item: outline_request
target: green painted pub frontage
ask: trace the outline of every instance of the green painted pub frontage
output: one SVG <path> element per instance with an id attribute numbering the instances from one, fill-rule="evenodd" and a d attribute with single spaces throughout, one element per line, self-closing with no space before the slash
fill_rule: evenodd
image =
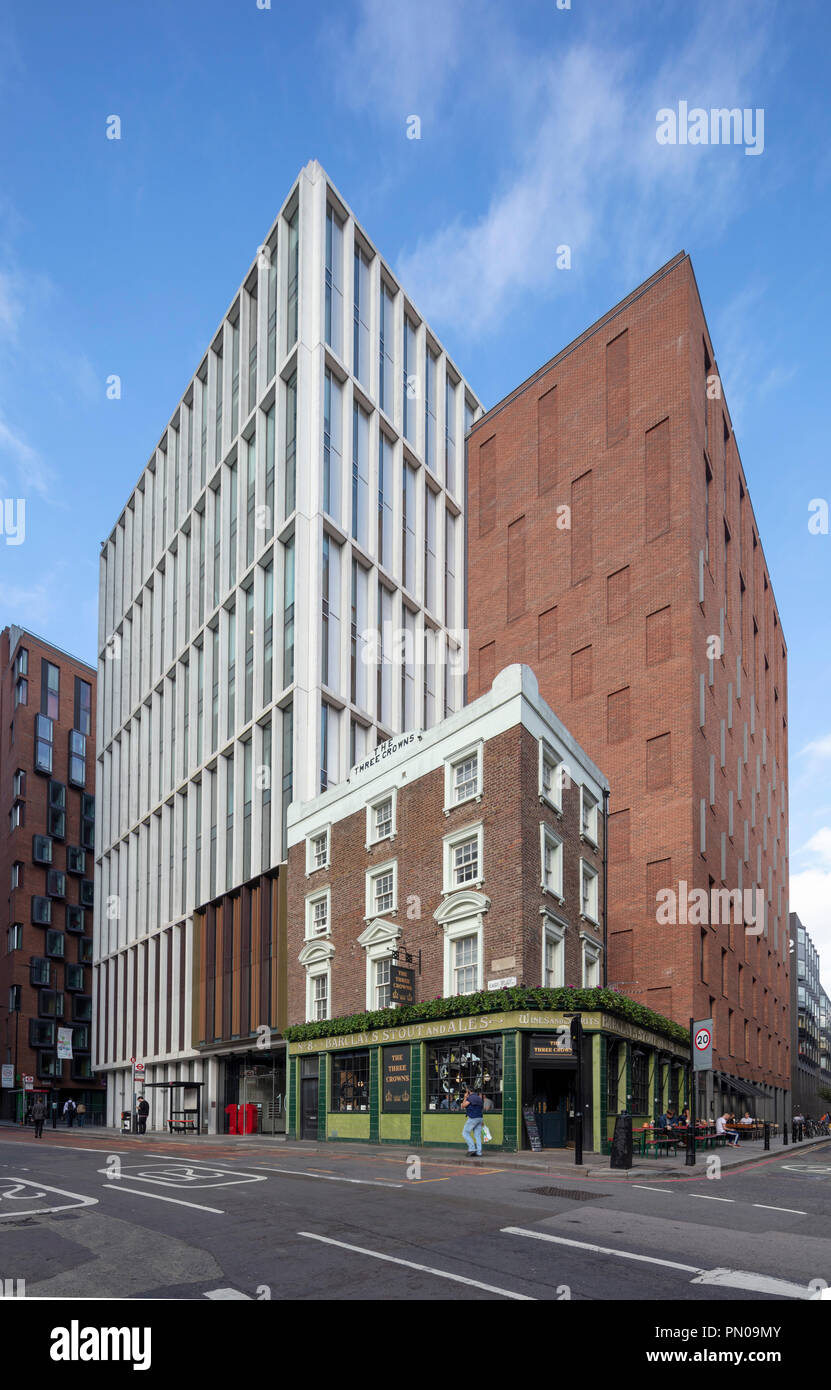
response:
<path id="1" fill-rule="evenodd" d="M 578 1013 L 582 1023 L 582 1074 L 585 1150 L 607 1153 L 617 1115 L 629 1111 L 635 1130 L 670 1105 L 677 1109 L 687 1103 L 689 1050 L 684 1029 L 626 1000 L 629 1013 L 648 1019 L 648 1024 L 609 1011 L 623 997 L 601 990 L 578 992 L 601 996 L 606 1007 L 570 1009 L 511 1009 L 393 1024 L 383 1014 L 383 1026 L 371 1027 L 372 1014 L 363 1029 L 336 1032 L 339 1020 L 288 1028 L 288 1135 L 300 1139 L 400 1144 L 416 1147 L 463 1145 L 461 1100 L 467 1087 L 480 1090 L 486 1098 L 485 1121 L 493 1138 L 489 1150 L 511 1152 L 530 1147 L 528 1119 L 533 1123 L 543 1148 L 566 1148 L 573 1142 L 579 1061 L 572 1047 L 570 1022 Z M 308 1036 L 324 1025 L 326 1033 Z"/>

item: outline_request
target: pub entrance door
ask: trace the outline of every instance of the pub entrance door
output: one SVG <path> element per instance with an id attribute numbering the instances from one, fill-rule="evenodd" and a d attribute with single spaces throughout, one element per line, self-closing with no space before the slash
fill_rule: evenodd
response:
<path id="1" fill-rule="evenodd" d="M 318 1092 L 319 1084 L 318 1077 L 301 1077 L 301 1093 L 300 1097 L 301 1109 L 301 1139 L 318 1139 Z"/>
<path id="2" fill-rule="evenodd" d="M 575 1070 L 546 1067 L 531 1067 L 529 1076 L 530 1098 L 536 1117 L 541 1140 L 544 1148 L 565 1148 L 573 1136 L 574 1086 Z"/>

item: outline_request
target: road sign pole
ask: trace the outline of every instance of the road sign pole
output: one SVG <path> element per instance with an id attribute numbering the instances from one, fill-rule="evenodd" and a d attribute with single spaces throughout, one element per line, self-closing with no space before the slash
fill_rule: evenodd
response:
<path id="1" fill-rule="evenodd" d="M 690 1084 L 689 1109 L 690 1113 L 685 1162 L 686 1166 L 696 1166 L 696 1073 L 694 1063 L 694 1019 L 690 1017 L 689 1034 L 690 1056 L 689 1068 Z"/>

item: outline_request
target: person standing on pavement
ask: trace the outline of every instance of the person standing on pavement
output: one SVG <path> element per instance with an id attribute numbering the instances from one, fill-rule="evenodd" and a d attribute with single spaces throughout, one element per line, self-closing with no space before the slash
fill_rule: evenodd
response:
<path id="1" fill-rule="evenodd" d="M 150 1108 L 147 1099 L 142 1095 L 139 1099 L 137 1105 L 137 1133 L 142 1134 L 146 1134 L 146 1125 Z"/>
<path id="2" fill-rule="evenodd" d="M 466 1113 L 466 1119 L 463 1131 L 463 1137 L 467 1145 L 469 1157 L 482 1157 L 482 1132 L 484 1101 L 482 1095 L 477 1091 L 466 1090 L 461 1104 Z"/>
<path id="3" fill-rule="evenodd" d="M 63 1109 L 63 1115 L 68 1127 L 72 1127 L 76 1111 L 76 1104 L 71 1097 L 65 1101 Z"/>
<path id="4" fill-rule="evenodd" d="M 41 1098 L 38 1097 L 34 1102 L 31 1109 L 31 1115 L 36 1138 L 42 1137 L 43 1127 L 46 1114 L 46 1108 Z"/>
<path id="5" fill-rule="evenodd" d="M 79 1102 L 77 1106 L 77 1115 L 79 1127 L 84 1127 L 85 1123 L 86 1107 L 83 1102 Z"/>

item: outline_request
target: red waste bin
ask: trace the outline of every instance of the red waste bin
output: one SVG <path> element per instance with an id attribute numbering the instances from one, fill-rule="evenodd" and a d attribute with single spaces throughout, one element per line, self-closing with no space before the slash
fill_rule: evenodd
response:
<path id="1" fill-rule="evenodd" d="M 225 1112 L 229 1118 L 229 1133 L 234 1134 L 239 1133 L 238 1124 L 238 1111 L 239 1107 L 235 1104 L 225 1106 Z"/>
<path id="2" fill-rule="evenodd" d="M 240 1110 L 244 1113 L 244 1134 L 257 1133 L 257 1106 L 253 1103 L 247 1103 L 243 1106 L 240 1106 Z"/>

